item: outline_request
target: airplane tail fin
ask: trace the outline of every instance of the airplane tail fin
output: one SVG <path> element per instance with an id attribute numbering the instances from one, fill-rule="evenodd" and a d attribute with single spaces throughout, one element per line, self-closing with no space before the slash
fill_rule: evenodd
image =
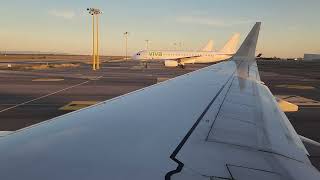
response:
<path id="1" fill-rule="evenodd" d="M 206 46 L 201 50 L 204 51 L 208 52 L 213 51 L 214 45 L 213 40 L 210 40 Z"/>
<path id="2" fill-rule="evenodd" d="M 234 34 L 226 44 L 221 50 L 220 52 L 226 54 L 235 54 L 237 45 L 238 45 L 240 37 L 240 35 L 241 34 L 238 33 Z"/>

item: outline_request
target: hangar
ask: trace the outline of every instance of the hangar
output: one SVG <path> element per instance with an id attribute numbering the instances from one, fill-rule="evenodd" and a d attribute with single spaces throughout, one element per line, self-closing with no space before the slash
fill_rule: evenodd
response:
<path id="1" fill-rule="evenodd" d="M 320 60 L 320 54 L 304 54 L 304 60 L 309 61 Z"/>

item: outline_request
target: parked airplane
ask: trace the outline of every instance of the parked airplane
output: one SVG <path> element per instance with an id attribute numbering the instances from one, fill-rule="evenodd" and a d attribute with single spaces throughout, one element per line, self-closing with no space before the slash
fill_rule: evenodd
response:
<path id="1" fill-rule="evenodd" d="M 206 46 L 200 51 L 161 51 L 147 50 L 141 51 L 135 54 L 132 58 L 135 60 L 146 61 L 146 62 L 156 60 L 164 61 L 164 65 L 167 67 L 183 67 L 187 64 L 202 63 L 210 63 L 225 60 L 230 58 L 235 52 L 239 41 L 240 35 L 239 33 L 235 33 L 222 49 L 218 52 L 213 52 L 213 41 L 210 41 L 207 46 Z"/>
<path id="2" fill-rule="evenodd" d="M 311 163 L 308 157 L 310 153 L 306 147 L 317 145 L 315 141 L 299 136 L 284 113 L 280 109 L 274 97 L 266 85 L 261 82 L 255 55 L 256 47 L 261 23 L 256 23 L 238 51 L 231 59 L 167 81 L 122 96 L 18 131 L 0 138 L 0 180 L 7 180 L 61 180 L 91 180 L 95 179 L 118 180 L 130 179 L 135 180 L 284 180 L 320 180 L 320 173 Z"/>

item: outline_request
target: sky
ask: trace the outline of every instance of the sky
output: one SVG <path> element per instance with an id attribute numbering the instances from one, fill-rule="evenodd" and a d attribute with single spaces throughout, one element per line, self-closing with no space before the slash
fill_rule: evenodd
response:
<path id="1" fill-rule="evenodd" d="M 215 43 L 215 49 L 219 50 L 233 33 L 239 32 L 243 40 L 255 22 L 259 21 L 263 22 L 257 51 L 265 56 L 292 57 L 302 57 L 304 53 L 320 53 L 320 21 L 319 0 L 199 0 L 94 0 L 12 0 L 1 2 L 0 10 L 1 14 L 0 19 L 0 51 L 31 51 L 54 52 L 77 54 L 90 54 L 92 50 L 92 35 L 91 18 L 86 9 L 90 7 L 100 8 L 103 12 L 100 19 L 100 27 L 101 55 L 123 55 L 125 51 L 123 32 L 130 32 L 128 40 L 128 52 L 132 54 L 145 48 L 145 40 L 149 40 L 150 49 L 166 50 L 175 48 L 174 43 L 182 43 L 182 50 L 198 50 L 206 44 L 208 40 L 213 39 Z"/>

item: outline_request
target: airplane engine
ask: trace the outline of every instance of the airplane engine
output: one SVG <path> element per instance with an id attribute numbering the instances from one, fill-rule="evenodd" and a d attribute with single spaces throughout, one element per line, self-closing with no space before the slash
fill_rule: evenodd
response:
<path id="1" fill-rule="evenodd" d="M 165 67 L 177 67 L 179 65 L 177 61 L 170 60 L 166 60 L 164 63 Z"/>

